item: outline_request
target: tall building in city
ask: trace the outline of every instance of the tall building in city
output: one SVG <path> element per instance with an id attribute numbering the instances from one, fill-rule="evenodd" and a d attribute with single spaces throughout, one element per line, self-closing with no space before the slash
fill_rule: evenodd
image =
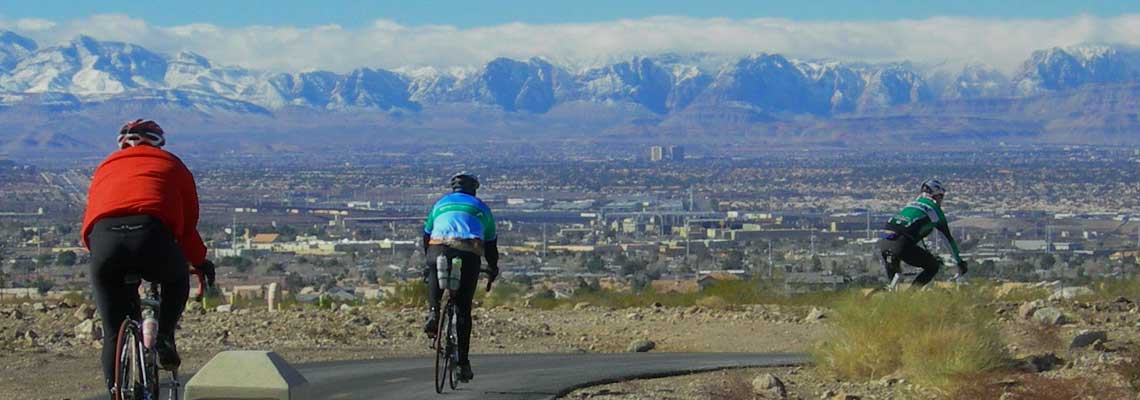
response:
<path id="1" fill-rule="evenodd" d="M 679 162 L 684 161 L 685 155 L 684 151 L 684 147 L 679 145 L 670 145 L 668 148 L 669 159 L 674 162 Z"/>
<path id="2" fill-rule="evenodd" d="M 650 149 L 650 160 L 656 162 L 663 161 L 663 154 L 664 150 L 662 146 L 652 146 Z"/>

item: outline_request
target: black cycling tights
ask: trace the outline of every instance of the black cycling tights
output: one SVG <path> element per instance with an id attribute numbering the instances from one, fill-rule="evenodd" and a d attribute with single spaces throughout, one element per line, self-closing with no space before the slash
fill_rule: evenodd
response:
<path id="1" fill-rule="evenodd" d="M 480 268 L 480 259 L 478 255 L 470 252 L 456 250 L 443 245 L 430 245 L 427 251 L 425 276 L 429 292 L 429 303 L 432 308 L 441 311 L 440 318 L 444 317 L 440 308 L 440 303 L 443 291 L 439 287 L 436 270 L 436 259 L 441 253 L 449 259 L 459 257 L 462 261 L 462 266 L 460 278 L 460 288 L 455 299 L 457 318 L 456 328 L 458 332 L 459 364 L 469 364 L 468 356 L 472 326 L 472 301 L 477 287 Z"/>
<path id="2" fill-rule="evenodd" d="M 102 366 L 108 388 L 112 386 L 114 375 L 114 357 L 119 327 L 129 313 L 134 318 L 139 318 L 138 295 L 138 283 L 130 284 L 125 283 L 126 276 L 133 273 L 148 281 L 160 283 L 162 300 L 159 313 L 159 335 L 171 337 L 189 296 L 189 275 L 187 261 L 169 230 L 159 219 L 145 215 L 105 218 L 97 221 L 88 237 L 91 253 L 90 266 L 90 276 L 93 284 L 95 302 L 103 322 Z"/>
<path id="3" fill-rule="evenodd" d="M 930 282 L 939 271 L 942 263 L 938 258 L 925 249 L 905 238 L 900 237 L 893 240 L 881 239 L 880 246 L 882 259 L 887 275 L 888 281 L 893 280 L 895 275 L 900 273 L 900 262 L 905 262 L 910 265 L 924 269 L 914 280 L 913 285 L 922 286 Z"/>

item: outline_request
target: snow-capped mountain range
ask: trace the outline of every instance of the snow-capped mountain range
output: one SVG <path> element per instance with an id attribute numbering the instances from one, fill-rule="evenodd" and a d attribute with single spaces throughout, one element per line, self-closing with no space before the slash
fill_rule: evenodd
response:
<path id="1" fill-rule="evenodd" d="M 1098 44 L 1036 51 L 1011 77 L 983 65 L 973 64 L 942 79 L 934 79 L 934 73 L 905 63 L 874 64 L 797 60 L 774 54 L 759 53 L 711 67 L 705 62 L 678 55 L 644 56 L 607 66 L 573 71 L 536 57 L 528 60 L 496 59 L 477 69 L 402 68 L 394 70 L 359 68 L 347 73 L 320 71 L 281 73 L 218 65 L 195 53 L 159 54 L 135 45 L 80 36 L 64 44 L 46 47 L 11 32 L 0 32 L 0 107 L 24 104 L 51 105 L 64 109 L 77 109 L 92 104 L 126 99 L 172 105 L 205 112 L 216 111 L 270 113 L 297 108 L 344 111 L 380 110 L 418 112 L 427 107 L 449 104 L 471 104 L 495 107 L 507 112 L 542 114 L 561 104 L 577 102 L 636 105 L 653 114 L 668 115 L 694 105 L 740 107 L 776 114 L 840 115 L 941 100 L 1024 97 L 1077 88 L 1089 84 L 1108 84 L 1140 80 L 1140 52 Z"/>

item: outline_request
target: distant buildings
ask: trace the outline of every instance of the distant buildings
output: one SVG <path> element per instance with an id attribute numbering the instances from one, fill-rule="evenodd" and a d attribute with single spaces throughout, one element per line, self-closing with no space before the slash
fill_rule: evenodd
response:
<path id="1" fill-rule="evenodd" d="M 684 148 L 678 145 L 669 145 L 667 148 L 659 145 L 650 146 L 650 161 L 655 162 L 660 162 L 666 160 L 675 162 L 679 162 L 683 161 L 685 157 Z"/>

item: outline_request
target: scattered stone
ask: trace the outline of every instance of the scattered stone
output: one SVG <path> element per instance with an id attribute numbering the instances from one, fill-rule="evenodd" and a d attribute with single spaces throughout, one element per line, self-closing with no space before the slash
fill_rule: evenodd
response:
<path id="1" fill-rule="evenodd" d="M 576 310 L 584 310 L 590 307 L 590 303 L 586 302 L 580 302 L 576 304 L 575 305 L 573 309 Z"/>
<path id="2" fill-rule="evenodd" d="M 223 304 L 225 305 L 220 305 L 215 308 L 215 311 L 221 313 L 228 313 L 233 311 L 233 307 L 232 304 Z"/>
<path id="3" fill-rule="evenodd" d="M 349 313 L 353 311 L 353 307 L 347 304 L 341 304 L 339 308 L 338 309 L 339 312 L 345 313 Z"/>
<path id="4" fill-rule="evenodd" d="M 94 307 L 87 304 L 83 304 L 74 312 L 73 316 L 77 319 L 81 321 L 87 320 L 93 318 L 95 311 Z"/>
<path id="5" fill-rule="evenodd" d="M 640 340 L 632 342 L 628 347 L 627 350 L 629 352 L 648 352 L 656 347 L 656 343 L 650 340 Z"/>
<path id="6" fill-rule="evenodd" d="M 1107 333 L 1104 331 L 1095 331 L 1083 330 L 1075 337 L 1074 337 L 1069 347 L 1071 349 L 1078 349 L 1087 347 L 1098 341 L 1104 342 L 1108 340 Z"/>
<path id="7" fill-rule="evenodd" d="M 35 302 L 37 303 L 32 304 L 32 310 L 36 312 L 46 312 L 47 308 L 44 303 L 40 302 Z"/>
<path id="8" fill-rule="evenodd" d="M 204 314 L 205 310 L 204 306 L 200 302 L 194 301 L 188 303 L 184 312 L 189 313 Z"/>
<path id="9" fill-rule="evenodd" d="M 640 314 L 636 313 L 631 313 L 626 316 L 626 319 L 631 320 L 641 320 L 642 318 L 642 316 Z"/>
<path id="10" fill-rule="evenodd" d="M 1028 372 L 1039 373 L 1048 371 L 1053 369 L 1059 364 L 1063 363 L 1063 360 L 1059 358 L 1053 353 L 1045 353 L 1047 354 L 1033 355 L 1025 359 L 1025 368 Z"/>
<path id="11" fill-rule="evenodd" d="M 1040 323 L 1048 325 L 1062 325 L 1069 322 L 1069 320 L 1059 309 L 1052 307 L 1045 307 L 1034 312 L 1033 319 Z"/>
<path id="12" fill-rule="evenodd" d="M 764 396 L 773 396 L 780 399 L 787 399 L 787 393 L 785 385 L 779 378 L 772 374 L 768 373 L 767 374 L 759 375 L 751 381 L 754 393 Z"/>
<path id="13" fill-rule="evenodd" d="M 1054 292 L 1049 298 L 1050 301 L 1057 300 L 1072 300 L 1078 297 L 1091 295 L 1095 293 L 1087 287 L 1078 286 L 1076 287 L 1064 287 Z"/>
<path id="14" fill-rule="evenodd" d="M 804 318 L 803 322 L 815 322 L 826 318 L 826 315 L 823 310 L 819 309 L 820 308 L 813 307 L 806 317 Z"/>
<path id="15" fill-rule="evenodd" d="M 830 399 L 835 400 L 861 400 L 861 397 L 856 395 L 849 394 L 842 392 L 841 391 Z"/>
<path id="16" fill-rule="evenodd" d="M 1044 302 L 1040 300 L 1036 300 L 1022 304 L 1018 309 L 1018 314 L 1022 319 L 1029 320 L 1033 318 L 1035 312 L 1040 309 L 1044 307 Z"/>
<path id="17" fill-rule="evenodd" d="M 98 340 L 102 339 L 102 334 L 101 327 L 98 326 L 93 319 L 86 319 L 74 328 L 74 332 L 77 338 L 92 340 Z"/>
<path id="18" fill-rule="evenodd" d="M 24 315 L 22 311 L 18 309 L 14 309 L 10 315 L 12 319 L 14 319 L 19 320 L 24 318 Z"/>

